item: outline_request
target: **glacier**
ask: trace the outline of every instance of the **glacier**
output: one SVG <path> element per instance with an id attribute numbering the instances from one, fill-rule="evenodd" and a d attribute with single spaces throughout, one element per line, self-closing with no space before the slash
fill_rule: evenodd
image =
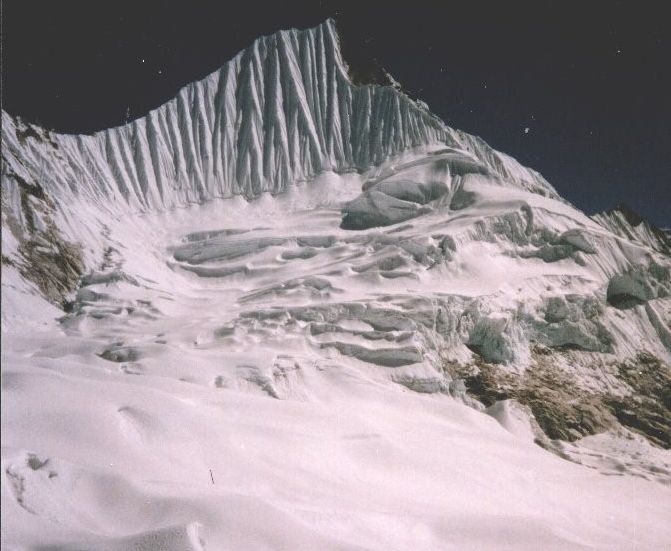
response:
<path id="1" fill-rule="evenodd" d="M 2 546 L 11 549 L 494 549 L 601 549 L 662 548 L 669 540 L 671 468 L 671 238 L 622 206 L 590 217 L 569 203 L 539 174 L 473 136 L 445 125 L 422 101 L 410 99 L 390 76 L 390 86 L 352 82 L 332 19 L 311 29 L 283 31 L 260 38 L 213 74 L 182 89 L 175 99 L 129 124 L 88 135 L 60 135 L 2 111 Z"/>

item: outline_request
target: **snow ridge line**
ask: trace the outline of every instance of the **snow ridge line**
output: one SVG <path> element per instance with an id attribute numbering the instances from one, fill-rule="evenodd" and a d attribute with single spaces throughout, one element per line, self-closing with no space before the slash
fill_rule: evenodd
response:
<path id="1" fill-rule="evenodd" d="M 429 112 L 423 102 L 416 102 L 392 86 L 354 85 L 350 80 L 346 63 L 342 60 L 335 23 L 331 19 L 312 29 L 282 31 L 259 39 L 205 79 L 185 86 L 174 99 L 129 124 L 88 135 L 55 134 L 25 123 L 2 111 L 4 181 L 15 172 L 29 182 L 37 182 L 54 197 L 75 195 L 106 204 L 128 205 L 133 210 L 161 210 L 181 205 L 237 195 L 253 198 L 265 192 L 282 193 L 291 183 L 306 180 L 324 171 L 363 171 L 409 149 L 434 145 L 446 145 L 468 151 L 504 181 L 531 191 L 557 197 L 553 188 L 537 173 L 494 150 L 478 138 L 450 128 Z"/>

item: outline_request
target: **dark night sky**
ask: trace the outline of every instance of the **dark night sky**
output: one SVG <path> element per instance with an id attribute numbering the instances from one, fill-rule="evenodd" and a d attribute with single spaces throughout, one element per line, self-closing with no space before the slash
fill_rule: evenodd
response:
<path id="1" fill-rule="evenodd" d="M 179 3 L 139 1 L 134 3 L 3 0 L 3 109 L 64 132 L 88 132 L 124 123 L 128 112 L 133 119 L 173 97 L 180 87 L 215 70 L 256 37 L 283 28 L 313 26 L 329 16 L 336 17 L 345 58 L 355 66 L 368 66 L 376 60 L 400 81 L 412 97 L 422 99 L 450 125 L 483 137 L 488 143 L 543 173 L 562 195 L 590 214 L 623 202 L 661 226 L 671 226 L 671 38 L 665 5 L 628 2 L 404 2 L 397 7 L 393 2 L 248 2 Z"/>

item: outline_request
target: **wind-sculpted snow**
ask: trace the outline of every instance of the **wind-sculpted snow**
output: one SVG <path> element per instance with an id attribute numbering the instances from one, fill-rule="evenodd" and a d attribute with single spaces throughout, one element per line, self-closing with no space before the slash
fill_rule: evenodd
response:
<path id="1" fill-rule="evenodd" d="M 615 234 L 625 239 L 641 243 L 658 251 L 667 255 L 671 254 L 671 231 L 660 229 L 634 212 L 625 205 L 620 205 L 617 207 L 592 216 L 597 222 Z"/>
<path id="2" fill-rule="evenodd" d="M 495 152 L 479 139 L 449 128 L 422 106 L 391 86 L 353 85 L 348 78 L 346 63 L 341 59 L 335 25 L 330 21 L 306 31 L 289 30 L 263 37 L 211 75 L 182 89 L 176 98 L 132 123 L 88 136 L 50 133 L 16 120 L 3 111 L 2 130 L 5 186 L 11 184 L 14 173 L 29 183 L 37 182 L 50 194 L 64 198 L 72 195 L 137 209 L 158 209 L 240 194 L 251 199 L 264 192 L 279 193 L 293 183 L 307 179 L 323 171 L 363 171 L 411 148 L 445 144 L 467 150 L 487 169 L 508 183 L 553 196 L 555 192 L 539 174 L 524 168 L 505 155 Z"/>
<path id="3" fill-rule="evenodd" d="M 61 311 L 51 310 L 15 265 L 3 264 L 3 539 L 30 548 L 142 549 L 261 548 L 283 541 L 293 548 L 415 549 L 417 518 L 427 524 L 424 548 L 442 548 L 447 532 L 460 548 L 497 548 L 502 533 L 515 549 L 534 549 L 550 536 L 556 549 L 573 549 L 577 539 L 616 548 L 622 543 L 657 548 L 668 539 L 671 430 L 666 395 L 671 379 L 669 257 L 609 232 L 565 202 L 496 183 L 496 178 L 467 163 L 453 176 L 443 155 L 424 153 L 356 175 L 327 174 L 275 197 L 251 201 L 235 198 L 163 213 L 103 217 L 104 234 L 81 243 L 82 256 L 89 248 L 102 251 L 83 271 Z M 353 230 L 342 224 L 358 197 L 372 192 L 418 207 L 411 218 Z M 36 227 L 51 213 L 35 196 L 24 197 Z M 472 532 L 435 516 L 436 509 L 455 515 L 480 528 Z M 530 502 L 540 514 L 532 524 L 518 528 Z M 591 468 L 559 460 L 533 442 Z M 588 506 L 595 513 L 578 525 L 573 519 Z M 625 507 L 619 498 L 634 486 L 637 494 Z M 504 511 L 507 519 L 492 532 L 490 522 Z M 35 247 L 45 246 L 35 228 Z M 341 523 L 352 527 L 345 538 Z"/>
<path id="4" fill-rule="evenodd" d="M 130 125 L 89 136 L 58 136 L 3 115 L 2 446 L 2 546 L 24 549 L 488 549 L 663 548 L 669 540 L 671 465 L 671 259 L 661 232 L 620 212 L 589 217 L 561 199 L 541 177 L 476 139 L 447 127 L 393 87 L 351 85 L 330 22 L 310 31 L 289 31 L 261 39 L 212 76 L 188 87 L 173 101 Z"/>

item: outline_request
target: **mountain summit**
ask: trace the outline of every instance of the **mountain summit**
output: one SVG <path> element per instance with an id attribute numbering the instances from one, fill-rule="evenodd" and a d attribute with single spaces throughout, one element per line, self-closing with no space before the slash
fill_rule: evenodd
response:
<path id="1" fill-rule="evenodd" d="M 3 546 L 32 549 L 443 549 L 538 549 L 661 547 L 669 540 L 671 464 L 671 256 L 667 234 L 619 210 L 589 217 L 564 200 L 542 176 L 469 134 L 451 128 L 395 85 L 355 84 L 341 55 L 335 24 L 330 20 L 313 29 L 283 31 L 259 39 L 216 72 L 182 89 L 175 99 L 127 125 L 88 135 L 59 135 L 2 112 L 2 318 Z"/>
<path id="2" fill-rule="evenodd" d="M 53 149 L 31 147 L 39 134 L 2 113 L 7 170 L 23 177 L 40 176 L 49 190 L 70 189 L 72 193 L 91 199 L 102 197 L 140 209 L 159 209 L 237 195 L 253 198 L 264 192 L 281 193 L 289 184 L 311 178 L 324 171 L 363 171 L 411 148 L 437 144 L 448 145 L 469 151 L 496 174 L 525 188 L 554 195 L 554 191 L 540 176 L 486 146 L 481 140 L 447 127 L 424 107 L 390 86 L 352 84 L 340 54 L 334 22 L 330 20 L 314 29 L 284 31 L 262 38 L 203 80 L 184 87 L 175 99 L 127 125 L 86 136 L 53 135 Z M 30 164 L 21 167 L 23 144 L 35 154 Z M 39 174 L 40 166 L 50 166 L 49 175 Z"/>

